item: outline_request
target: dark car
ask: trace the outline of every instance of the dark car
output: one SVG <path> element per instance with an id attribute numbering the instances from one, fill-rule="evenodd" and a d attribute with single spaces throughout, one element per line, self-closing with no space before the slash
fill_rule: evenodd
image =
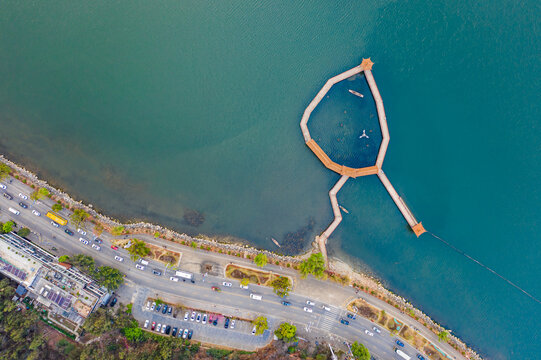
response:
<path id="1" fill-rule="evenodd" d="M 153 274 L 157 276 L 161 276 L 162 275 L 161 271 L 157 269 L 153 269 Z"/>
<path id="2" fill-rule="evenodd" d="M 356 316 L 350 313 L 349 314 L 348 312 L 347 317 L 351 319 L 356 319 Z"/>
<path id="3" fill-rule="evenodd" d="M 74 232 L 68 229 L 65 229 L 64 232 L 69 235 L 72 236 L 74 235 Z"/>
<path id="4" fill-rule="evenodd" d="M 168 307 L 169 306 L 165 305 L 163 307 L 162 314 L 166 314 Z"/>
<path id="5" fill-rule="evenodd" d="M 425 359 L 421 354 L 417 354 L 417 358 L 420 360 L 425 360 Z"/>
<path id="6" fill-rule="evenodd" d="M 173 309 L 172 306 L 169 306 L 167 310 L 167 313 L 170 314 L 171 314 Z"/>
<path id="7" fill-rule="evenodd" d="M 193 334 L 193 330 L 189 330 L 187 337 L 189 339 L 191 339 Z"/>
<path id="8" fill-rule="evenodd" d="M 13 198 L 10 194 L 6 193 L 3 193 L 3 196 L 9 200 L 12 200 Z"/>
<path id="9" fill-rule="evenodd" d="M 401 347 L 404 347 L 404 342 L 403 344 L 400 340 L 396 340 L 396 344 Z"/>
<path id="10" fill-rule="evenodd" d="M 225 319 L 224 327 L 226 330 L 229 326 L 230 319 L 228 318 Z"/>
<path id="11" fill-rule="evenodd" d="M 218 319 L 214 319 L 212 323 L 214 327 L 215 325 L 216 327 L 218 320 Z"/>
<path id="12" fill-rule="evenodd" d="M 167 325 L 165 332 L 165 334 L 169 335 L 171 330 L 171 326 L 169 325 Z"/>
<path id="13" fill-rule="evenodd" d="M 110 307 L 113 307 L 117 302 L 117 298 L 115 298 L 117 297 L 113 298 L 110 304 Z"/>
<path id="14" fill-rule="evenodd" d="M 159 312 L 161 308 L 161 304 L 158 304 L 155 309 L 158 313 Z"/>
<path id="15" fill-rule="evenodd" d="M 178 328 L 176 327 L 174 327 L 172 331 L 172 334 L 171 334 L 174 338 L 177 334 Z"/>
<path id="16" fill-rule="evenodd" d="M 28 208 L 28 204 L 27 206 L 24 202 L 19 202 L 19 204 L 22 208 L 27 209 Z"/>
<path id="17" fill-rule="evenodd" d="M 102 244 L 103 243 L 102 239 L 98 238 L 94 239 L 95 242 L 99 244 Z"/>
<path id="18" fill-rule="evenodd" d="M 349 321 L 345 319 L 342 318 L 340 321 L 341 323 L 345 325 L 349 325 Z"/>
<path id="19" fill-rule="evenodd" d="M 282 305 L 286 306 L 290 306 L 292 304 L 290 302 L 286 301 L 282 301 L 282 303 L 281 301 Z"/>

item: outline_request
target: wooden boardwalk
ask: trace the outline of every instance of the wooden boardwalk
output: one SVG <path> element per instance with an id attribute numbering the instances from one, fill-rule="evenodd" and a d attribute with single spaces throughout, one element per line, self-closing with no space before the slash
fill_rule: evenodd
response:
<path id="1" fill-rule="evenodd" d="M 329 79 L 304 111 L 300 124 L 304 139 L 306 144 L 324 165 L 329 169 L 337 173 L 343 175 L 330 191 L 329 194 L 334 215 L 334 219 L 327 229 L 319 236 L 316 239 L 320 249 L 327 262 L 326 244 L 327 240 L 341 222 L 342 217 L 339 205 L 337 199 L 337 194 L 348 179 L 357 177 L 377 174 L 379 178 L 407 222 L 416 235 L 419 236 L 426 231 L 421 223 L 417 221 L 410 210 L 394 188 L 385 174 L 382 169 L 383 163 L 389 143 L 390 137 L 383 102 L 377 86 L 371 71 L 373 63 L 368 59 L 363 59 L 362 64 Z M 361 73 L 363 72 L 370 88 L 373 97 L 375 102 L 382 136 L 382 141 L 378 153 L 375 165 L 361 168 L 353 168 L 341 165 L 333 161 L 329 157 L 311 136 L 307 125 L 311 114 L 334 84 Z"/>

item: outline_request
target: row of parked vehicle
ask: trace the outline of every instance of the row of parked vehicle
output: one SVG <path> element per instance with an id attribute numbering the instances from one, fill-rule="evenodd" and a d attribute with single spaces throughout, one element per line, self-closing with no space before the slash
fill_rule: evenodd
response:
<path id="1" fill-rule="evenodd" d="M 176 327 L 171 327 L 170 325 L 162 324 L 158 323 L 156 327 L 156 321 L 153 321 L 150 330 L 160 333 L 168 335 L 171 333 L 171 336 L 176 337 L 180 338 L 187 339 L 191 339 L 193 335 L 193 329 L 184 329 Z M 144 324 L 144 328 L 148 328 L 150 322 L 151 321 L 147 319 Z"/>

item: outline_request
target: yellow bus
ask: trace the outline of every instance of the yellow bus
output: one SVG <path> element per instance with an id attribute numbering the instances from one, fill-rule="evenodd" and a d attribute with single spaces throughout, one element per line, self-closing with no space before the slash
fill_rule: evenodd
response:
<path id="1" fill-rule="evenodd" d="M 45 215 L 49 218 L 59 224 L 64 226 L 67 225 L 68 221 L 54 213 L 50 212 L 49 212 Z"/>

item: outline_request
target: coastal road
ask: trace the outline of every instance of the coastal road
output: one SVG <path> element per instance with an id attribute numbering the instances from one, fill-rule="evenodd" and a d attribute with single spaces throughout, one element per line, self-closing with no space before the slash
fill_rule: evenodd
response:
<path id="1" fill-rule="evenodd" d="M 13 179 L 1 193 L 7 192 L 14 197 L 12 201 L 0 195 L 0 221 L 12 219 L 19 225 L 29 227 L 35 234 L 29 237 L 46 249 L 57 248 L 56 255 L 84 253 L 93 257 L 98 265 L 107 265 L 117 268 L 126 274 L 126 285 L 118 292 L 127 295 L 120 300 L 129 303 L 134 298 L 143 304 L 147 298 L 137 297 L 137 293 L 144 289 L 148 289 L 148 296 L 153 298 L 157 293 L 160 298 L 182 299 L 182 303 L 201 310 L 243 318 L 252 318 L 260 314 L 269 318 L 269 325 L 275 326 L 284 321 L 292 322 L 299 328 L 299 332 L 309 339 L 319 337 L 331 340 L 336 344 L 357 341 L 363 342 L 377 359 L 398 359 L 393 350 L 395 346 L 395 339 L 385 328 L 380 335 L 372 330 L 373 324 L 365 318 L 349 319 L 349 327 L 340 323 L 340 319 L 346 319 L 346 313 L 341 304 L 331 303 L 319 300 L 321 293 L 335 290 L 339 292 L 352 290 L 326 282 L 318 282 L 311 288 L 312 294 L 300 294 L 294 291 L 285 299 L 292 304 L 288 306 L 281 305 L 282 299 L 275 295 L 270 288 L 251 284 L 249 290 L 241 289 L 238 282 L 226 279 L 222 276 L 203 276 L 197 273 L 195 284 L 182 282 L 176 283 L 168 279 L 175 273 L 169 269 L 162 277 L 151 274 L 154 267 L 165 271 L 163 264 L 152 262 L 143 271 L 137 270 L 124 249 L 114 250 L 110 248 L 111 234 L 104 234 L 100 252 L 79 241 L 79 236 L 91 241 L 95 238 L 90 232 L 85 236 L 78 234 L 74 228 L 75 235 L 71 236 L 64 232 L 65 227 L 54 228 L 45 216 L 53 202 L 49 198 L 39 202 L 20 199 L 19 192 L 29 196 L 33 189 Z M 175 244 L 168 243 L 167 248 L 178 248 L 183 254 L 180 269 L 187 260 L 188 248 Z M 258 347 L 271 340 L 268 335 L 257 339 L 249 348 Z M 313 300 L 317 305 L 308 307 L 312 308 L 312 314 L 303 310 L 307 300 Z M 404 351 L 413 357 L 417 356 L 417 351 L 406 343 Z M 134 312 L 134 316 L 142 323 L 145 319 L 145 312 Z M 253 300 L 248 296 L 252 292 L 262 295 L 262 301 Z M 8 211 L 8 206 L 20 210 L 20 215 L 15 215 Z M 30 208 L 24 209 L 18 205 L 19 200 L 25 202 Z M 233 282 L 232 288 L 222 286 L 223 281 Z M 211 290 L 211 286 L 218 286 L 223 290 L 218 293 Z M 119 262 L 114 259 L 115 254 L 123 257 L 125 261 Z M 39 211 L 42 216 L 37 216 L 31 213 L 32 208 Z M 69 219 L 69 212 L 65 209 L 60 214 Z M 199 339 L 196 332 L 193 339 L 204 341 L 209 339 Z M 243 348 L 244 341 L 240 341 L 236 347 Z M 323 309 L 324 304 L 331 308 L 330 312 Z M 375 335 L 371 336 L 365 334 L 366 329 Z M 216 254 L 211 254 L 215 257 L 226 257 Z M 220 343 L 217 337 L 215 343 Z M 234 344 L 228 340 L 227 344 Z M 239 262 L 237 257 L 234 262 Z"/>

